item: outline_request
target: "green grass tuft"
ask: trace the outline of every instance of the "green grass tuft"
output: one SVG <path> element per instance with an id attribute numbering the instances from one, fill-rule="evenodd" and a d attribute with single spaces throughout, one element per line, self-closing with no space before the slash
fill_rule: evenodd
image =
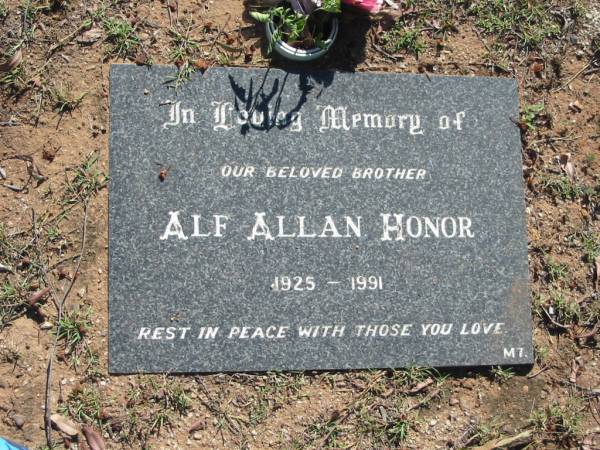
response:
<path id="1" fill-rule="evenodd" d="M 421 37 L 422 30 L 419 25 L 410 26 L 402 20 L 396 23 L 393 27 L 382 36 L 382 42 L 386 51 L 393 53 L 396 53 L 400 51 L 405 51 L 413 54 L 418 58 L 428 47 Z"/>
<path id="2" fill-rule="evenodd" d="M 120 57 L 125 58 L 134 56 L 140 44 L 140 40 L 131 24 L 127 21 L 122 20 L 115 18 L 109 17 L 104 19 L 103 17 L 102 24 L 107 34 L 107 41 L 112 44 L 111 48 L 109 50 L 109 54 L 118 58 Z"/>
<path id="3" fill-rule="evenodd" d="M 503 40 L 509 42 L 522 49 L 537 49 L 547 38 L 558 37 L 561 32 L 561 25 L 558 17 L 554 15 L 550 4 L 536 1 L 522 0 L 480 0 L 471 4 L 469 11 L 476 16 L 476 23 L 485 33 L 494 35 Z"/>

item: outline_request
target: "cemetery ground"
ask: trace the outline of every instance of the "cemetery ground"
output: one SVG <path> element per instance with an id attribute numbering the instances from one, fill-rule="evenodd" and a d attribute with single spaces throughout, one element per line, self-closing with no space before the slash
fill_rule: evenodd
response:
<path id="1" fill-rule="evenodd" d="M 101 435 L 107 448 L 408 448 L 423 449 L 446 448 L 600 448 L 599 285 L 600 247 L 600 4 L 596 1 L 405 0 L 374 18 L 344 10 L 340 39 L 326 58 L 310 66 L 324 69 L 515 77 L 520 89 L 521 117 L 514 120 L 522 135 L 531 290 L 536 356 L 532 369 L 499 368 L 464 370 L 409 369 L 304 373 L 109 376 L 107 370 L 108 114 L 108 75 L 110 63 L 173 64 L 173 90 L 193 73 L 215 66 L 289 67 L 288 63 L 268 58 L 262 29 L 250 19 L 243 1 L 144 0 L 140 1 L 0 0 L 0 434 L 33 448 L 94 448 L 94 434 Z M 156 176 L 177 177 L 176 167 L 169 169 L 157 161 Z"/>

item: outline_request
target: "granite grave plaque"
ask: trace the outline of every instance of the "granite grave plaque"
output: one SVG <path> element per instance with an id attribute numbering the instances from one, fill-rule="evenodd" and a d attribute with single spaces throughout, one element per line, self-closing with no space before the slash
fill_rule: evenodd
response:
<path id="1" fill-rule="evenodd" d="M 111 373 L 251 371 L 404 367 L 409 366 L 465 366 L 530 364 L 533 358 L 528 283 L 527 248 L 519 130 L 514 123 L 519 113 L 516 81 L 510 79 L 361 73 L 288 72 L 272 69 L 214 68 L 195 76 L 176 91 L 164 82 L 174 75 L 174 68 L 113 65 L 110 74 L 109 368 Z"/>

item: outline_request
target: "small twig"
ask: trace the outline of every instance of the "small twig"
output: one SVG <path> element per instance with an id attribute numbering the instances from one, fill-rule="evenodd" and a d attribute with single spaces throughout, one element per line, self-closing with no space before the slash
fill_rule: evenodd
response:
<path id="1" fill-rule="evenodd" d="M 73 39 L 83 30 L 91 27 L 91 23 L 85 20 L 78 28 L 71 33 L 66 36 L 50 47 L 47 53 L 47 58 L 51 56 L 54 52 L 62 47 Z"/>
<path id="2" fill-rule="evenodd" d="M 590 67 L 591 67 L 592 61 L 589 61 L 585 66 L 574 75 L 568 79 L 568 81 L 558 88 L 550 92 L 554 93 L 564 89 L 573 81 L 580 75 Z"/>
<path id="3" fill-rule="evenodd" d="M 168 12 L 169 22 L 169 24 L 172 28 L 173 24 L 173 20 L 171 12 L 171 9 L 169 1 L 167 1 L 166 6 L 166 8 Z"/>
<path id="4" fill-rule="evenodd" d="M 64 214 L 71 210 L 71 209 L 78 204 L 74 203 L 73 204 L 66 208 L 62 210 L 50 219 L 44 220 L 41 224 L 42 227 L 53 222 Z M 17 231 L 6 236 L 10 238 L 18 236 L 25 234 L 29 232 L 29 230 L 24 230 L 20 231 Z"/>
<path id="5" fill-rule="evenodd" d="M 527 378 L 530 379 L 531 379 L 537 376 L 545 371 L 549 369 L 549 366 L 545 366 L 541 368 L 536 372 L 532 374 L 527 375 Z"/>
<path id="6" fill-rule="evenodd" d="M 84 212 L 80 258 L 78 262 L 77 267 L 69 285 L 58 305 L 57 324 L 57 328 L 52 347 L 49 355 L 46 376 L 44 426 L 47 446 L 53 448 L 51 422 L 51 392 L 53 368 L 53 364 L 56 353 L 60 332 L 62 316 L 66 301 L 72 289 L 80 269 L 86 247 L 87 222 L 88 212 L 88 205 L 86 201 L 84 205 Z"/>
<path id="7" fill-rule="evenodd" d="M 543 143 L 549 144 L 554 142 L 565 141 L 569 142 L 577 140 L 582 138 L 582 136 L 567 136 L 565 137 L 548 137 L 534 141 L 528 144 L 529 145 L 534 145 L 538 144 Z"/>
<path id="8" fill-rule="evenodd" d="M 408 408 L 406 412 L 409 412 L 422 406 L 429 402 L 431 400 L 439 394 L 441 390 L 440 389 L 436 389 L 433 391 L 418 402 L 410 407 Z"/>
<path id="9" fill-rule="evenodd" d="M 572 326 L 571 325 L 567 325 L 561 324 L 555 321 L 551 316 L 546 309 L 542 307 L 541 309 L 542 309 L 549 320 L 556 326 L 560 328 L 566 329 L 568 330 L 572 328 Z"/>
<path id="10" fill-rule="evenodd" d="M 72 261 L 76 259 L 81 257 L 81 255 L 71 255 L 73 256 L 66 257 L 59 260 L 48 267 L 48 270 L 52 270 L 64 263 L 67 262 Z"/>
<path id="11" fill-rule="evenodd" d="M 516 435 L 508 437 L 499 438 L 476 447 L 471 448 L 474 450 L 493 450 L 505 448 L 511 448 L 528 444 L 533 440 L 533 434 L 532 430 L 526 430 Z"/>
<path id="12" fill-rule="evenodd" d="M 228 15 L 227 19 L 225 23 L 220 29 L 211 46 L 208 53 L 211 54 L 217 42 L 224 30 L 227 26 L 231 18 L 231 14 L 227 13 Z"/>
<path id="13" fill-rule="evenodd" d="M 357 397 L 343 408 L 340 412 L 337 418 L 329 422 L 331 423 L 336 425 L 342 422 L 348 418 L 352 412 L 352 408 L 366 395 L 385 374 L 385 372 L 381 372 Z M 331 427 L 333 428 L 322 438 L 320 443 L 316 448 L 323 449 L 327 443 L 329 439 L 335 430 L 335 427 Z"/>

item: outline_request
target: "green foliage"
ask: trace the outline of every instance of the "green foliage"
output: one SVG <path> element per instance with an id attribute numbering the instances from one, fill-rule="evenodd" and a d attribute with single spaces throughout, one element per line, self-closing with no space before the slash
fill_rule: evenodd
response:
<path id="1" fill-rule="evenodd" d="M 0 301 L 3 302 L 7 301 L 12 300 L 17 296 L 17 291 L 15 287 L 9 282 L 5 282 L 0 289 Z"/>
<path id="2" fill-rule="evenodd" d="M 269 20 L 273 21 L 275 28 L 273 34 L 272 40 L 269 44 L 269 52 L 271 52 L 274 42 L 282 40 L 289 43 L 297 41 L 301 39 L 307 24 L 308 17 L 295 12 L 290 8 L 281 6 L 283 7 L 272 8 L 269 12 L 270 16 Z"/>
<path id="3" fill-rule="evenodd" d="M 28 295 L 29 286 L 26 280 L 21 279 L 20 281 L 14 282 L 7 279 L 0 286 L 0 331 L 10 322 L 23 313 L 27 307 L 26 299 Z"/>
<path id="4" fill-rule="evenodd" d="M 564 176 L 557 178 L 548 178 L 543 183 L 543 188 L 553 195 L 558 195 L 563 200 L 575 200 L 579 198 L 584 194 L 584 190 L 577 184 L 570 181 L 566 176 Z"/>
<path id="5" fill-rule="evenodd" d="M 5 281 L 0 288 L 0 329 L 4 327 L 21 309 L 21 303 L 17 297 L 17 290 L 11 282 Z"/>
<path id="6" fill-rule="evenodd" d="M 87 201 L 88 198 L 96 193 L 107 185 L 108 181 L 108 177 L 101 171 L 97 167 L 98 154 L 91 154 L 83 164 L 71 170 L 75 172 L 74 176 L 71 180 L 67 180 L 67 186 L 65 194 L 65 203 L 70 204 Z"/>
<path id="7" fill-rule="evenodd" d="M 47 230 L 47 235 L 48 241 L 53 242 L 55 242 L 59 240 L 62 236 L 62 235 L 58 226 L 49 226 Z"/>
<path id="8" fill-rule="evenodd" d="M 26 76 L 24 66 L 20 65 L 5 73 L 0 73 L 0 86 L 4 86 L 15 91 L 19 91 L 25 88 L 26 84 Z"/>
<path id="9" fill-rule="evenodd" d="M 581 430 L 582 417 L 581 412 L 584 406 L 580 400 L 572 397 L 569 401 L 562 405 L 555 403 L 549 405 L 543 409 L 535 411 L 531 415 L 530 420 L 536 431 L 545 434 L 546 432 L 552 442 L 568 442 L 576 438 Z"/>
<path id="10" fill-rule="evenodd" d="M 131 24 L 127 21 L 109 17 L 102 20 L 102 24 L 107 34 L 107 41 L 112 44 L 112 46 L 109 53 L 117 57 L 133 57 L 140 44 L 140 40 Z"/>
<path id="11" fill-rule="evenodd" d="M 30 26 L 35 20 L 37 15 L 41 8 L 35 5 L 35 0 L 23 0 L 19 6 L 20 13 L 23 20 L 26 25 Z"/>
<path id="12" fill-rule="evenodd" d="M 548 258 L 546 262 L 546 267 L 548 274 L 549 281 L 554 282 L 552 281 L 557 281 L 561 279 L 566 277 L 568 273 L 568 269 L 566 265 L 555 262 L 552 258 Z"/>
<path id="13" fill-rule="evenodd" d="M 0 19 L 3 19 L 7 17 L 8 15 L 8 8 L 5 1 L 4 0 L 0 0 Z"/>
<path id="14" fill-rule="evenodd" d="M 542 345 L 536 344 L 534 344 L 534 351 L 535 357 L 537 364 L 541 366 L 545 365 L 546 361 L 548 358 L 550 354 L 550 349 L 547 347 Z"/>
<path id="15" fill-rule="evenodd" d="M 514 371 L 510 368 L 504 368 L 500 366 L 496 366 L 491 368 L 491 373 L 495 381 L 501 384 L 505 383 L 515 375 Z"/>
<path id="16" fill-rule="evenodd" d="M 59 406 L 59 412 L 65 415 L 69 415 L 79 422 L 86 423 L 99 423 L 103 404 L 100 394 L 95 388 L 86 387 L 79 389 L 74 389 L 68 396 L 66 402 Z"/>
<path id="17" fill-rule="evenodd" d="M 270 410 L 267 399 L 262 398 L 258 398 L 253 401 L 249 413 L 249 421 L 251 425 L 255 426 L 259 424 L 264 422 L 268 417 Z"/>
<path id="18" fill-rule="evenodd" d="M 70 91 L 70 87 L 60 86 L 59 88 L 50 90 L 50 94 L 54 102 L 54 107 L 56 111 L 60 114 L 69 113 L 75 110 L 81 103 L 87 94 L 87 92 L 77 95 L 73 95 Z"/>
<path id="19" fill-rule="evenodd" d="M 410 425 L 408 421 L 404 419 L 399 419 L 394 421 L 391 425 L 386 428 L 386 434 L 389 441 L 392 445 L 399 445 L 404 442 L 408 438 L 408 434 L 410 429 Z"/>
<path id="20" fill-rule="evenodd" d="M 566 298 L 562 292 L 555 290 L 551 290 L 549 296 L 541 296 L 538 298 L 535 306 L 539 309 L 543 308 L 550 314 L 554 316 L 557 322 L 563 324 L 569 324 L 578 322 L 581 315 L 581 309 L 579 304 L 575 301 Z M 540 315 L 545 318 L 545 312 L 539 311 Z"/>
<path id="21" fill-rule="evenodd" d="M 544 104 L 534 104 L 530 105 L 526 105 L 523 109 L 521 116 L 522 121 L 529 129 L 533 131 L 537 128 L 536 124 L 536 120 L 540 114 L 544 111 L 545 107 Z"/>
<path id="22" fill-rule="evenodd" d="M 400 369 L 392 371 L 392 378 L 399 387 L 407 387 L 412 386 L 424 381 L 429 378 L 432 378 L 440 384 L 446 378 L 441 376 L 437 370 L 431 368 L 415 367 L 410 367 L 406 369 Z"/>
<path id="23" fill-rule="evenodd" d="M 591 231 L 587 233 L 583 233 L 581 237 L 582 241 L 582 245 L 584 253 L 584 260 L 588 263 L 593 263 L 598 256 L 600 256 L 600 242 L 597 235 Z"/>
<path id="24" fill-rule="evenodd" d="M 91 327 L 91 320 L 92 310 L 90 306 L 86 310 L 76 309 L 70 313 L 64 315 L 59 321 L 56 332 L 59 340 L 63 340 L 68 351 L 70 352 L 83 342 L 85 336 Z"/>
<path id="25" fill-rule="evenodd" d="M 309 15 L 304 15 L 295 11 L 291 8 L 287 6 L 277 6 L 263 12 L 255 11 L 250 12 L 250 15 L 259 22 L 264 23 L 272 22 L 274 28 L 267 52 L 271 53 L 275 42 L 282 41 L 291 44 L 299 42 L 312 42 L 319 47 L 324 47 L 324 40 L 323 35 L 319 27 L 323 20 L 314 20 L 313 26 L 308 26 L 316 15 L 321 12 L 329 14 L 340 13 L 340 0 L 325 0 L 321 8 L 318 8 Z"/>
<path id="26" fill-rule="evenodd" d="M 552 37 L 559 36 L 561 32 L 560 18 L 553 14 L 550 3 L 526 0 L 481 0 L 472 3 L 469 11 L 477 17 L 477 25 L 486 33 L 495 35 L 504 40 L 513 42 L 521 49 L 534 49 L 539 47 L 545 39 Z"/>
<path id="27" fill-rule="evenodd" d="M 172 425 L 175 412 L 183 415 L 188 412 L 191 406 L 191 400 L 188 394 L 188 390 L 175 378 L 165 376 L 159 377 L 145 376 L 139 378 L 139 384 L 132 383 L 126 397 L 127 415 L 126 420 L 120 419 L 122 425 L 121 435 L 127 439 L 136 438 L 144 441 L 152 434 L 159 434 L 161 430 Z"/>
<path id="28" fill-rule="evenodd" d="M 428 47 L 421 38 L 421 28 L 417 25 L 410 27 L 403 21 L 398 21 L 393 27 L 382 36 L 382 41 L 386 50 L 393 53 L 403 50 L 414 54 L 418 59 L 419 55 Z"/>
<path id="29" fill-rule="evenodd" d="M 250 14 L 254 19 L 261 23 L 268 23 L 272 16 L 272 10 L 268 12 L 251 11 Z"/>
<path id="30" fill-rule="evenodd" d="M 596 153 L 595 153 L 591 152 L 593 153 L 588 153 L 585 158 L 587 164 L 590 165 L 594 163 L 597 159 L 597 157 Z"/>
<path id="31" fill-rule="evenodd" d="M 472 437 L 473 441 L 479 444 L 483 444 L 493 439 L 498 438 L 501 434 L 499 429 L 501 425 L 496 418 L 489 421 L 482 421 L 477 424 Z"/>
<path id="32" fill-rule="evenodd" d="M 175 88 L 178 88 L 184 81 L 189 80 L 190 76 L 195 72 L 195 68 L 191 61 L 191 59 L 199 47 L 198 43 L 190 38 L 191 23 L 189 23 L 185 32 L 181 33 L 176 29 L 174 28 L 170 30 L 173 46 L 170 55 L 171 60 L 177 65 L 178 69 L 177 73 L 171 80 L 173 83 Z"/>
<path id="33" fill-rule="evenodd" d="M 342 12 L 341 11 L 341 0 L 323 0 L 322 6 L 320 9 L 326 12 L 334 14 Z"/>

